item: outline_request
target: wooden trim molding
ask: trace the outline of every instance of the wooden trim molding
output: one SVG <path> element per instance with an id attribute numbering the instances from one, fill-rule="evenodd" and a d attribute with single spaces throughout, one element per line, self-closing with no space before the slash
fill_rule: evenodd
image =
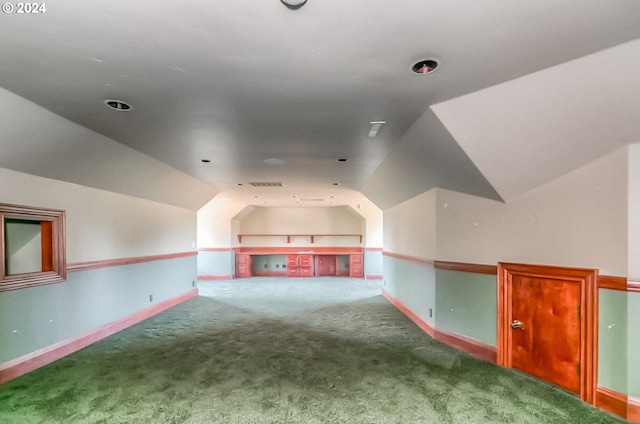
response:
<path id="1" fill-rule="evenodd" d="M 436 329 L 432 325 L 425 321 L 402 302 L 384 289 L 382 294 L 384 298 L 426 333 L 436 340 L 483 360 L 496 364 L 497 354 L 496 348 L 476 340 L 457 334 Z"/>
<path id="2" fill-rule="evenodd" d="M 221 248 L 209 247 L 206 247 L 202 248 L 198 248 L 198 252 L 232 252 L 235 250 L 232 248 Z"/>
<path id="3" fill-rule="evenodd" d="M 603 275 L 598 275 L 597 280 L 598 288 L 608 289 L 615 290 L 623 291 L 627 291 L 627 287 L 628 283 L 626 277 L 609 276 Z"/>
<path id="4" fill-rule="evenodd" d="M 627 395 L 620 393 L 603 386 L 598 386 L 596 397 L 596 407 L 626 419 L 627 417 L 628 400 Z"/>
<path id="5" fill-rule="evenodd" d="M 132 314 L 97 328 L 80 336 L 62 341 L 22 356 L 0 365 L 0 385 L 53 362 L 133 325 L 198 295 L 198 290 L 194 289 L 188 292 Z"/>
<path id="6" fill-rule="evenodd" d="M 476 264 L 456 262 L 440 261 L 436 260 L 434 264 L 436 269 L 456 271 L 472 273 L 484 274 L 491 275 L 497 275 L 497 266 L 493 265 Z"/>
<path id="7" fill-rule="evenodd" d="M 409 308 L 401 301 L 387 291 L 383 289 L 382 294 L 383 297 L 403 314 L 413 322 L 421 329 L 430 336 L 435 338 L 435 329 L 428 323 L 421 318 Z"/>
<path id="8" fill-rule="evenodd" d="M 425 266 L 433 268 L 435 264 L 435 261 L 407 255 L 395 253 L 387 251 L 383 251 L 383 256 L 391 257 L 392 258 L 402 260 L 419 264 Z"/>
<path id="9" fill-rule="evenodd" d="M 493 265 L 480 264 L 446 261 L 434 260 L 430 260 L 408 255 L 401 254 L 385 251 L 383 251 L 383 256 L 391 257 L 397 259 L 420 264 L 437 269 L 473 273 L 492 275 L 497 275 L 497 266 Z"/>
<path id="10" fill-rule="evenodd" d="M 222 275 L 202 274 L 201 274 L 197 276 L 198 281 L 199 280 L 229 280 L 234 279 L 234 275 L 230 274 Z"/>
<path id="11" fill-rule="evenodd" d="M 367 274 L 366 276 L 365 274 L 365 279 L 370 280 L 381 280 L 383 279 L 383 275 L 377 274 Z"/>
<path id="12" fill-rule="evenodd" d="M 339 255 L 362 254 L 365 249 L 358 247 L 282 247 L 273 246 L 269 247 L 239 247 L 232 249 L 238 254 L 263 255 L 276 255 L 299 254 L 321 254 L 325 255 L 329 254 L 334 255 Z"/>
<path id="13" fill-rule="evenodd" d="M 640 292 L 640 280 L 634 280 L 629 280 L 627 284 L 627 291 L 632 292 Z"/>
<path id="14" fill-rule="evenodd" d="M 498 263 L 498 270 L 498 365 L 508 368 L 512 368 L 511 355 L 512 343 L 511 339 L 512 331 L 510 324 L 511 320 L 512 280 L 514 276 L 535 277 L 562 280 L 570 280 L 580 284 L 580 332 L 581 336 L 579 361 L 581 365 L 579 395 L 582 400 L 595 406 L 596 400 L 597 382 L 598 298 L 597 276 L 599 272 L 594 269 L 572 268 L 553 266 L 507 263 Z"/>
<path id="15" fill-rule="evenodd" d="M 62 210 L 0 203 L 0 292 L 21 289 L 49 284 L 59 283 L 65 281 L 67 276 L 66 247 L 66 212 Z M 16 273 L 12 272 L 9 258 L 11 254 L 10 248 L 5 239 L 10 232 L 9 228 L 21 223 L 35 224 L 40 228 L 41 252 L 33 257 L 34 263 L 39 262 L 37 269 L 26 272 L 22 271 Z"/>
<path id="16" fill-rule="evenodd" d="M 632 396 L 628 396 L 603 386 L 598 386 L 596 398 L 596 407 L 597 407 L 625 419 L 630 423 L 640 424 L 640 399 Z"/>
<path id="17" fill-rule="evenodd" d="M 68 264 L 67 267 L 68 272 L 84 271 L 89 270 L 110 267 L 119 266 L 142 263 L 161 260 L 166 260 L 186 257 L 197 256 L 198 251 L 189 251 L 191 252 L 186 252 L 137 257 L 123 258 L 100 260 Z"/>
<path id="18" fill-rule="evenodd" d="M 291 243 L 291 237 L 309 237 L 311 244 L 315 243 L 315 238 L 320 237 L 357 237 L 361 245 L 363 238 L 363 234 L 237 234 L 238 243 L 242 244 L 243 238 L 250 237 L 282 237 L 286 238 L 287 244 Z"/>
<path id="19" fill-rule="evenodd" d="M 628 397 L 627 414 L 626 419 L 631 423 L 640 424 L 640 398 L 630 396 Z"/>
<path id="20" fill-rule="evenodd" d="M 468 353 L 473 356 L 495 364 L 497 361 L 497 349 L 494 347 L 473 339 L 466 337 L 462 335 L 448 332 L 436 329 L 435 339 L 455 348 Z"/>

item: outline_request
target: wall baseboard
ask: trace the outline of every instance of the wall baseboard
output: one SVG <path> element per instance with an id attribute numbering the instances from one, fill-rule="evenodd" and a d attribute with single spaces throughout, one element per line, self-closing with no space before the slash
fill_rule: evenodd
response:
<path id="1" fill-rule="evenodd" d="M 377 274 L 367 274 L 365 277 L 365 279 L 370 280 L 381 280 L 383 279 L 383 275 Z"/>
<path id="2" fill-rule="evenodd" d="M 636 424 L 640 423 L 640 398 L 633 397 L 628 395 L 627 406 L 627 415 L 626 419 L 631 423 L 636 423 Z"/>
<path id="3" fill-rule="evenodd" d="M 230 280 L 235 278 L 234 276 L 230 274 L 224 275 L 215 275 L 205 274 L 201 274 L 197 276 L 198 281 L 199 280 Z"/>
<path id="4" fill-rule="evenodd" d="M 436 329 L 429 323 L 425 321 L 399 300 L 385 290 L 383 290 L 383 295 L 388 301 L 426 333 L 436 340 L 440 341 L 459 350 L 463 351 L 477 358 L 493 363 L 497 363 L 497 352 L 495 347 L 466 337 L 461 335 Z"/>
<path id="5" fill-rule="evenodd" d="M 640 398 L 636 398 L 613 390 L 603 386 L 598 386 L 596 397 L 596 407 L 597 407 L 625 419 L 630 423 L 640 423 Z"/>
<path id="6" fill-rule="evenodd" d="M 62 341 L 27 354 L 0 365 L 0 385 L 51 363 L 135 324 L 198 295 L 198 289 L 194 289 L 188 292 L 132 314 L 92 330 L 80 336 Z"/>

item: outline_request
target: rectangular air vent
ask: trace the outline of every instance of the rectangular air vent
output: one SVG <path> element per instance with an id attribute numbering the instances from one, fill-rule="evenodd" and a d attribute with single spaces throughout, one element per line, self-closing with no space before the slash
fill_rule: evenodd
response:
<path id="1" fill-rule="evenodd" d="M 320 198 L 321 199 L 300 199 L 301 202 L 322 202 L 325 200 Z"/>
<path id="2" fill-rule="evenodd" d="M 283 183 L 281 182 L 250 182 L 249 184 L 255 187 L 283 187 Z"/>

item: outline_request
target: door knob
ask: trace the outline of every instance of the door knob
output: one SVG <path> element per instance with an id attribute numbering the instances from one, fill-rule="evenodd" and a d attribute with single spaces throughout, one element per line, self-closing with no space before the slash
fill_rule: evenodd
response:
<path id="1" fill-rule="evenodd" d="M 511 327 L 514 329 L 523 329 L 522 324 L 522 322 L 518 320 L 514 320 L 511 324 Z"/>

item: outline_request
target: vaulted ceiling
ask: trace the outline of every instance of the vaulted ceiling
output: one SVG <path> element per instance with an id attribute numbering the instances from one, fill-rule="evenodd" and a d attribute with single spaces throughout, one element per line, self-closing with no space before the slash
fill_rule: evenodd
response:
<path id="1" fill-rule="evenodd" d="M 234 198 L 253 206 L 346 205 L 362 194 L 384 209 L 437 186 L 505 202 L 626 144 L 640 142 L 640 10 L 638 0 L 491 0 L 371 1 L 311 0 L 295 11 L 277 0 L 186 0 L 182 2 L 106 0 L 77 1 L 55 0 L 36 13 L 18 13 L 17 7 L 0 15 L 0 120 L 0 166 L 196 209 L 214 196 Z M 431 74 L 413 74 L 411 66 L 422 59 L 436 59 L 440 66 Z M 104 104 L 110 98 L 130 103 L 131 111 L 113 111 Z M 371 121 L 385 121 L 376 137 L 368 137 Z M 283 187 L 254 187 L 255 182 L 282 183 Z"/>

